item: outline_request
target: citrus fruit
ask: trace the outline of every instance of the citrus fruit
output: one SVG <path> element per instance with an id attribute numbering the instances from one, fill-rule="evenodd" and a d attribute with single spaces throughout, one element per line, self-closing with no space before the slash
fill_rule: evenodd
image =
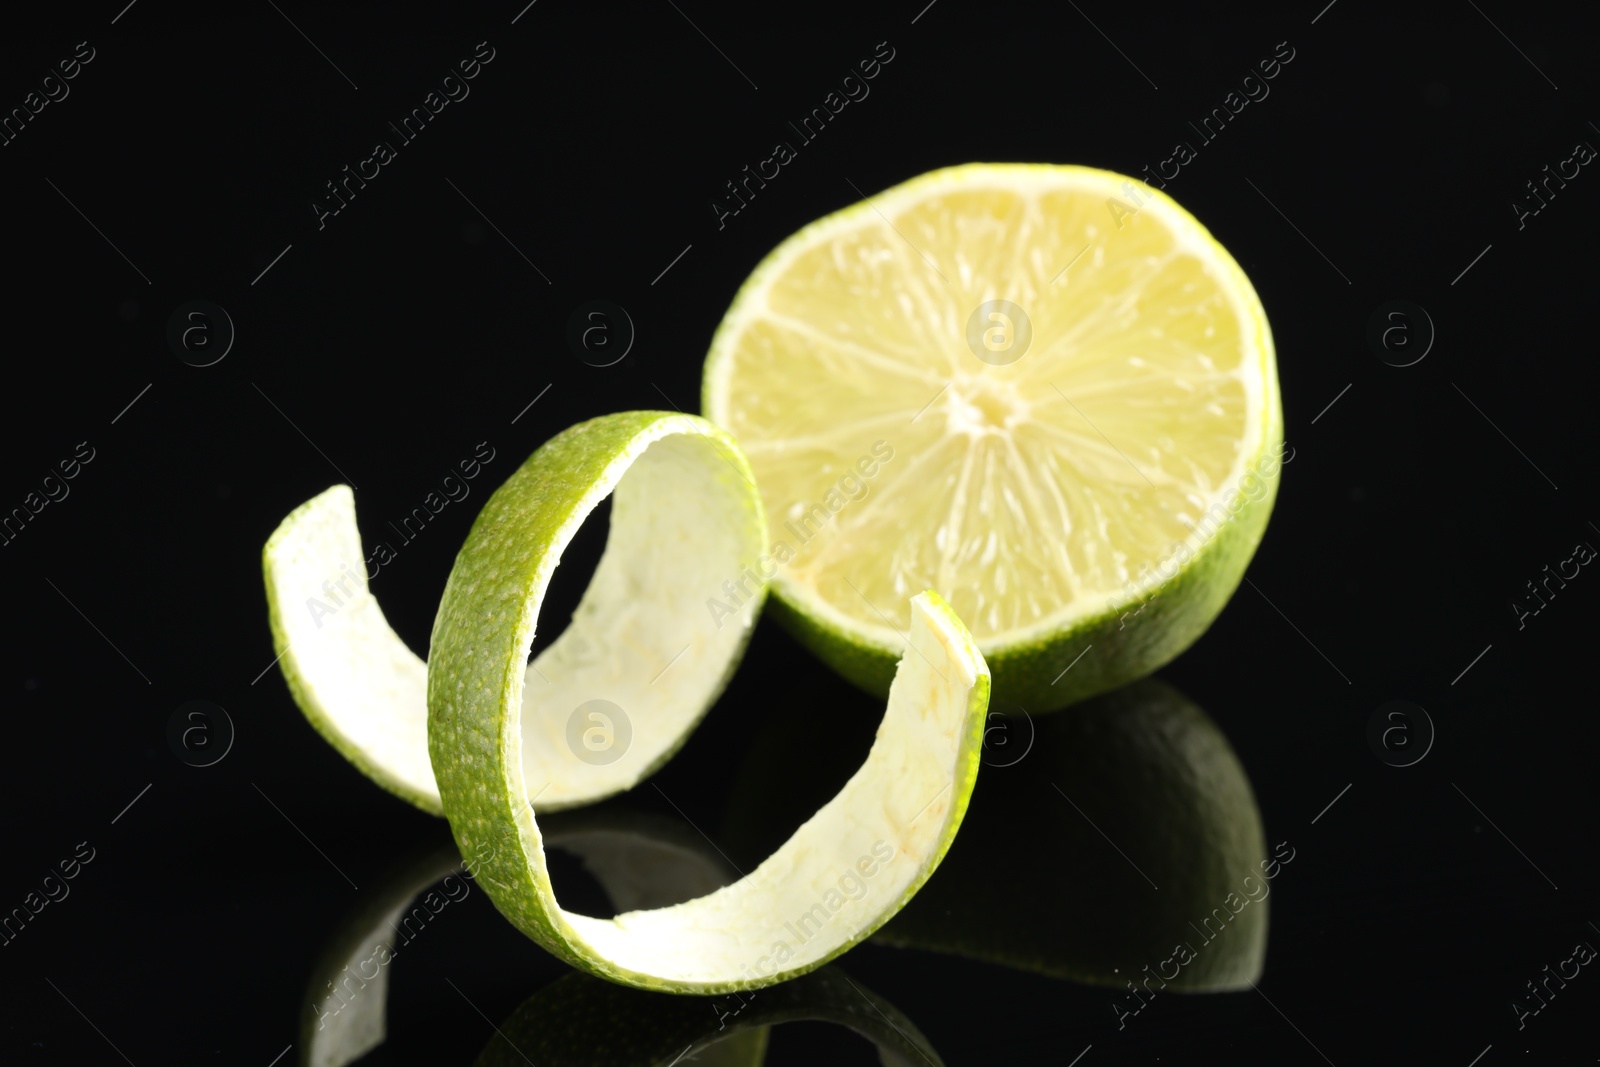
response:
<path id="1" fill-rule="evenodd" d="M 739 290 L 713 339 L 703 373 L 703 413 L 735 436 L 750 459 L 763 498 L 771 548 L 761 567 L 776 593 L 774 610 L 799 639 L 853 682 L 877 694 L 886 688 L 905 640 L 908 595 L 928 587 L 939 591 L 969 626 L 993 672 L 995 701 L 1042 712 L 1141 677 L 1180 654 L 1210 625 L 1237 586 L 1266 526 L 1281 466 L 1282 420 L 1272 339 L 1261 302 L 1238 264 L 1187 211 L 1138 179 L 1078 166 L 976 164 L 933 171 L 809 224 L 770 252 Z"/>

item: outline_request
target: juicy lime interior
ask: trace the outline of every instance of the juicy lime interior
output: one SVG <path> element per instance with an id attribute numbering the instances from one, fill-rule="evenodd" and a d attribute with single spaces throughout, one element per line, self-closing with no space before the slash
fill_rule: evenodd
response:
<path id="1" fill-rule="evenodd" d="M 905 626 L 907 596 L 926 587 L 940 590 L 984 647 L 1046 631 L 1128 600 L 1128 582 L 1143 583 L 1179 541 L 1204 538 L 1207 510 L 1233 489 L 1263 446 L 1276 393 L 1264 314 L 1243 272 L 1190 215 L 1137 180 L 1081 167 L 975 166 L 934 172 L 823 220 L 790 239 L 751 277 L 715 340 L 707 374 L 707 414 L 734 432 L 756 469 L 779 567 L 777 588 L 833 621 L 888 642 Z"/>

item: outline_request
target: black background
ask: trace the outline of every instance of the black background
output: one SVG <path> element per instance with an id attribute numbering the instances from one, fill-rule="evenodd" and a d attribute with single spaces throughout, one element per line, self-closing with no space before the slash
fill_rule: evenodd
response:
<path id="1" fill-rule="evenodd" d="M 702 355 L 736 288 L 765 252 L 806 222 L 933 167 L 972 161 L 1072 162 L 1138 174 L 1286 40 L 1296 58 L 1167 188 L 1236 256 L 1258 288 L 1275 330 L 1291 464 L 1246 585 L 1207 634 L 1160 674 L 1212 714 L 1249 770 L 1271 842 L 1291 841 L 1298 858 L 1275 882 L 1269 952 L 1259 991 L 1160 999 L 1119 1031 L 1111 992 L 922 952 L 865 944 L 838 964 L 913 1019 L 947 1063 L 1181 1062 L 1224 1055 L 1284 1062 L 1593 1062 L 1600 980 L 1584 972 L 1520 1032 L 1510 1002 L 1596 930 L 1593 645 L 1600 581 L 1586 570 L 1520 630 L 1510 603 L 1541 570 L 1600 540 L 1594 486 L 1593 259 L 1600 181 L 1588 166 L 1520 229 L 1512 201 L 1582 140 L 1600 146 L 1590 30 L 1560 5 L 1452 4 L 1128 5 L 836 5 L 566 4 L 316 8 L 256 2 L 198 11 L 113 3 L 63 6 L 0 41 L 0 107 L 11 108 L 83 39 L 96 57 L 0 156 L 8 350 L 0 509 L 10 511 L 82 440 L 96 457 L 0 554 L 0 601 L 7 605 L 0 909 L 10 910 L 85 839 L 97 859 L 0 954 L 4 1061 L 267 1064 L 297 1037 L 311 961 L 354 898 L 404 850 L 446 829 L 370 784 L 311 731 L 272 663 L 258 553 L 282 515 L 334 482 L 352 481 L 364 518 L 405 513 L 486 439 L 491 485 L 567 424 L 614 410 L 697 406 Z M 475 896 L 395 972 L 387 1043 L 368 1063 L 469 1062 L 515 1005 L 566 972 Z M 736 771 L 776 687 L 798 691 L 862 726 L 815 731 L 817 750 L 867 745 L 879 712 L 764 620 L 736 681 L 680 755 L 626 803 L 716 831 Z M 857 101 L 721 230 L 709 202 L 884 40 L 896 55 Z M 420 652 L 449 566 L 478 504 L 451 506 L 373 584 L 394 627 Z M 496 57 L 426 131 L 320 231 L 311 202 L 482 40 Z M 183 765 L 164 739 L 172 710 L 194 698 L 225 706 L 238 734 L 226 760 L 205 769 Z M 1381 764 L 1365 740 L 1369 715 L 1391 698 L 1425 706 L 1438 733 L 1427 759 L 1406 769 Z M 184 365 L 166 343 L 168 316 L 194 298 L 223 305 L 238 331 L 229 356 L 207 369 Z M 591 298 L 625 306 L 638 340 L 620 365 L 587 367 L 566 343 L 568 316 Z M 1372 311 L 1397 298 L 1425 307 L 1438 337 L 1420 364 L 1386 366 L 1365 340 Z M 799 1023 L 774 1032 L 769 1062 L 873 1062 L 871 1048 L 838 1028 Z M 592 523 L 569 562 L 569 607 L 603 531 Z M 1026 912 L 1052 903 L 1011 894 L 996 871 L 994 907 Z M 1081 873 L 1122 885 L 1110 847 Z"/>

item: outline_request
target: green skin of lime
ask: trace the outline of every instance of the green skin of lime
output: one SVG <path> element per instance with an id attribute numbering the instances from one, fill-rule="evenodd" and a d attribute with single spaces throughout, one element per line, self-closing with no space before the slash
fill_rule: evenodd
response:
<path id="1" fill-rule="evenodd" d="M 666 979 L 618 965 L 568 936 L 542 861 L 542 848 L 518 767 L 514 709 L 520 706 L 520 684 L 532 635 L 529 601 L 559 559 L 560 534 L 627 444 L 660 420 L 685 418 L 655 411 L 606 416 L 575 426 L 547 442 L 488 499 L 457 558 L 435 619 L 428 668 L 428 745 L 445 812 L 462 855 L 483 857 L 478 879 L 503 915 L 542 947 L 580 969 L 623 984 L 680 993 L 720 993 L 749 987 L 751 979 L 743 975 L 700 981 Z M 960 655 L 977 663 L 955 740 L 954 770 L 941 832 L 898 901 L 887 902 L 876 918 L 827 956 L 796 963 L 762 978 L 765 983 L 783 981 L 821 966 L 878 927 L 910 898 L 945 855 L 964 815 L 977 772 L 990 679 L 954 613 L 935 597 L 928 609 L 959 635 Z M 713 464 L 709 475 L 731 486 L 752 484 L 747 464 L 737 455 L 738 464 Z M 732 441 L 704 420 L 693 420 L 718 439 Z M 748 518 L 761 530 L 759 507 Z"/>

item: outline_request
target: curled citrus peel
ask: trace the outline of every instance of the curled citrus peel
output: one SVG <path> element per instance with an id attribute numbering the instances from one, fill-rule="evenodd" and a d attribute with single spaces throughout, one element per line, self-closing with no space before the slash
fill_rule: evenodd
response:
<path id="1" fill-rule="evenodd" d="M 730 437 L 696 416 L 629 411 L 574 425 L 545 444 L 488 499 L 457 557 L 435 619 L 428 664 L 410 655 L 371 600 L 359 571 L 340 560 L 360 558 L 348 489 L 337 487 L 291 514 L 267 545 L 265 563 L 273 627 L 292 692 L 312 723 L 371 778 L 419 806 L 446 815 L 463 856 L 487 855 L 477 878 L 504 916 L 543 947 L 581 969 L 622 984 L 681 993 L 717 993 L 761 987 L 813 970 L 876 930 L 914 894 L 943 857 L 960 825 L 976 776 L 989 689 L 989 672 L 964 625 L 936 593 L 912 597 L 904 649 L 878 736 L 861 770 L 769 859 L 734 884 L 680 904 L 600 919 L 564 911 L 554 897 L 535 812 L 586 803 L 631 787 L 671 757 L 720 693 L 747 640 L 763 592 L 755 563 L 765 556 L 764 521 L 748 465 Z M 529 665 L 539 609 L 562 553 L 598 502 L 613 493 L 607 550 L 568 628 Z M 357 590 L 332 616 L 298 611 L 299 602 L 343 574 Z M 730 580 L 748 593 L 731 619 L 708 607 Z M 608 744 L 591 748 L 596 730 Z"/>
<path id="2" fill-rule="evenodd" d="M 603 417 L 573 428 L 542 447 L 513 478 L 515 503 L 503 488 L 495 497 L 537 518 L 527 535 L 541 539 L 541 597 L 563 550 L 594 507 L 612 494 L 611 534 L 592 581 L 564 633 L 523 670 L 530 682 L 523 724 L 527 775 L 544 787 L 539 804 L 547 811 L 589 803 L 635 785 L 671 757 L 714 701 L 743 653 L 764 588 L 744 600 L 735 617 L 713 619 L 703 602 L 726 579 L 739 577 L 765 550 L 759 503 L 742 455 L 727 436 L 694 416 L 637 412 Z M 336 485 L 290 514 L 267 543 L 264 560 L 272 626 L 284 676 L 306 717 L 333 745 L 377 783 L 432 814 L 444 814 L 427 746 L 427 665 L 393 632 L 367 588 L 351 490 Z M 528 544 L 492 548 L 497 564 L 534 548 Z"/>

